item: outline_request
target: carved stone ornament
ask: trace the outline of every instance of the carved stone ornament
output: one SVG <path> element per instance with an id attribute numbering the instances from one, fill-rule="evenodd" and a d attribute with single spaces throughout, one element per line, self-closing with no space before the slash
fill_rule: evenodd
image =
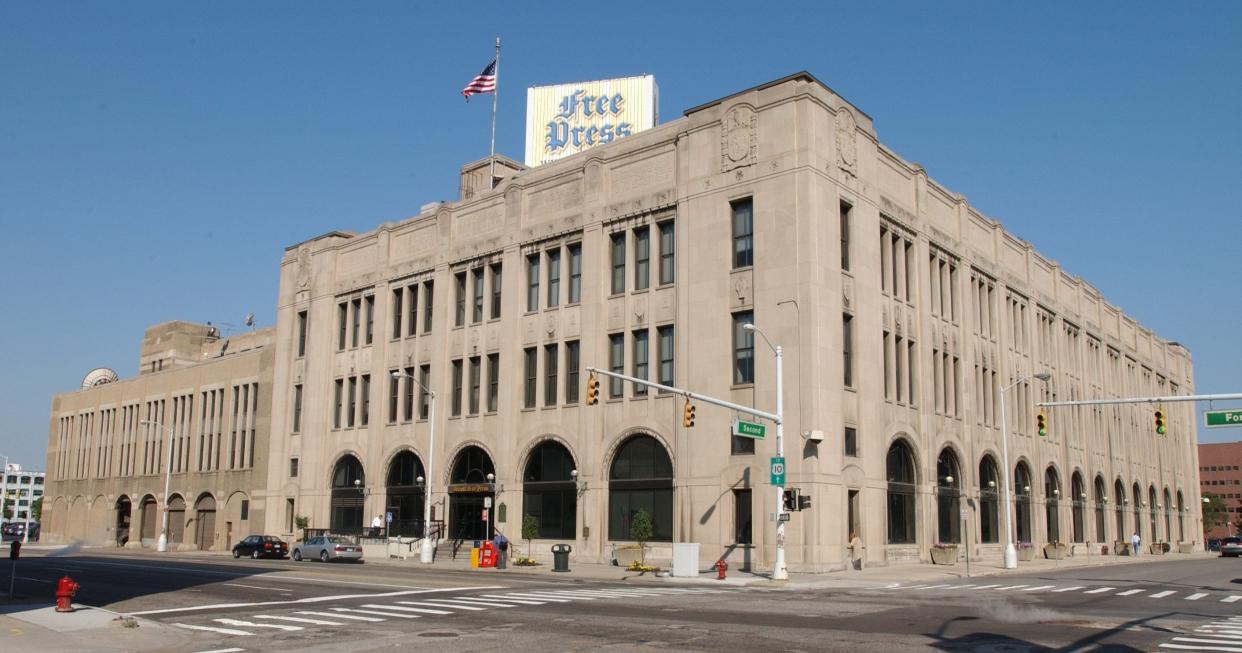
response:
<path id="1" fill-rule="evenodd" d="M 857 129 L 856 122 L 851 112 L 843 107 L 837 110 L 836 129 L 836 146 L 838 166 L 854 174 L 857 161 Z"/>
<path id="2" fill-rule="evenodd" d="M 733 289 L 739 304 L 743 305 L 747 303 L 747 299 L 750 295 L 750 281 L 746 276 L 738 275 L 734 280 L 733 285 Z"/>
<path id="3" fill-rule="evenodd" d="M 558 323 L 557 319 L 555 315 L 549 314 L 545 319 L 544 330 L 548 338 L 554 338 L 556 334 Z"/>
<path id="4" fill-rule="evenodd" d="M 729 110 L 722 119 L 721 142 L 721 172 L 726 172 L 736 168 L 752 165 L 755 161 L 756 140 L 755 136 L 757 116 L 753 109 L 744 105 L 738 105 Z"/>
<path id="5" fill-rule="evenodd" d="M 645 323 L 647 312 L 647 304 L 645 299 L 640 299 L 634 302 L 633 310 L 634 324 L 640 325 Z"/>
<path id="6" fill-rule="evenodd" d="M 478 352 L 479 348 L 480 335 L 478 330 L 474 330 L 471 334 L 470 340 L 471 342 L 471 350 L 474 352 Z"/>
<path id="7" fill-rule="evenodd" d="M 299 288 L 306 288 L 309 284 L 311 280 L 311 253 L 309 247 L 303 247 L 299 250 L 296 273 L 296 281 Z"/>

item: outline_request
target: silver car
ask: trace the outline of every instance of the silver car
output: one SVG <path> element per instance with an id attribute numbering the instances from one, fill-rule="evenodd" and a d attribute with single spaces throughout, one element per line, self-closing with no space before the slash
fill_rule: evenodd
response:
<path id="1" fill-rule="evenodd" d="M 295 544 L 292 553 L 292 558 L 296 561 L 316 558 L 323 562 L 328 562 L 332 560 L 349 560 L 361 562 L 363 555 L 361 546 L 354 544 L 344 537 L 336 535 L 324 535 L 312 537 L 306 541 Z"/>
<path id="2" fill-rule="evenodd" d="M 1236 537 L 1226 537 L 1221 541 L 1220 548 L 1221 557 L 1239 557 L 1242 553 L 1242 538 Z"/>

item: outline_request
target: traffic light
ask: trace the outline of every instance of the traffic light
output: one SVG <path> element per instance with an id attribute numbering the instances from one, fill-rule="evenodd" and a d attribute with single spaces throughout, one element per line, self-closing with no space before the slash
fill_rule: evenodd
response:
<path id="1" fill-rule="evenodd" d="M 1037 431 L 1040 436 L 1047 436 L 1047 416 L 1042 412 L 1037 415 Z"/>
<path id="2" fill-rule="evenodd" d="M 596 405 L 598 402 L 599 386 L 599 382 L 594 373 L 591 373 L 588 378 L 587 391 L 587 397 L 586 401 L 587 405 Z"/>
<path id="3" fill-rule="evenodd" d="M 1154 414 L 1156 433 L 1163 436 L 1166 432 L 1165 413 L 1160 409 L 1156 409 Z"/>
<path id="4" fill-rule="evenodd" d="M 808 495 L 799 495 L 797 499 L 797 508 L 799 511 L 811 508 L 811 497 Z"/>
<path id="5" fill-rule="evenodd" d="M 798 510 L 799 500 L 799 492 L 797 488 L 785 488 L 783 495 L 783 508 L 785 512 L 792 512 Z"/>
<path id="6" fill-rule="evenodd" d="M 688 428 L 695 426 L 695 416 L 696 408 L 689 399 L 686 399 L 684 407 L 683 418 L 683 426 Z"/>

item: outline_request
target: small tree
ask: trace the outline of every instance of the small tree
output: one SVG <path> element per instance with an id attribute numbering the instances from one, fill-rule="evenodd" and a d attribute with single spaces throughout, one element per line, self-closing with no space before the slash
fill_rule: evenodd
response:
<path id="1" fill-rule="evenodd" d="M 41 496 L 39 499 L 35 500 L 31 506 L 30 512 L 32 521 L 41 522 L 41 512 L 43 499 Z"/>
<path id="2" fill-rule="evenodd" d="M 1203 504 L 1203 525 L 1205 532 L 1225 524 L 1228 520 L 1229 515 L 1226 507 L 1223 501 L 1219 495 L 1212 493 L 1204 492 L 1203 497 L 1208 500 Z"/>
<path id="3" fill-rule="evenodd" d="M 630 537 L 636 541 L 640 548 L 640 558 L 641 562 L 645 567 L 645 544 L 651 537 L 653 533 L 653 526 L 649 514 L 644 510 L 640 509 L 633 515 L 630 526 Z"/>
<path id="4" fill-rule="evenodd" d="M 521 529 L 521 538 L 527 541 L 527 557 L 532 557 L 532 540 L 538 536 L 539 525 L 537 520 L 532 514 L 526 514 L 523 518 Z"/>

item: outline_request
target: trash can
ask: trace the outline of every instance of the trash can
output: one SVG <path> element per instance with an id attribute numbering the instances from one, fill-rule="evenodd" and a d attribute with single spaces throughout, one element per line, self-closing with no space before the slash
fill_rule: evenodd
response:
<path id="1" fill-rule="evenodd" d="M 552 546 L 552 550 L 554 561 L 553 572 L 566 572 L 570 571 L 568 565 L 568 556 L 572 549 L 571 545 L 565 544 L 557 544 Z"/>

